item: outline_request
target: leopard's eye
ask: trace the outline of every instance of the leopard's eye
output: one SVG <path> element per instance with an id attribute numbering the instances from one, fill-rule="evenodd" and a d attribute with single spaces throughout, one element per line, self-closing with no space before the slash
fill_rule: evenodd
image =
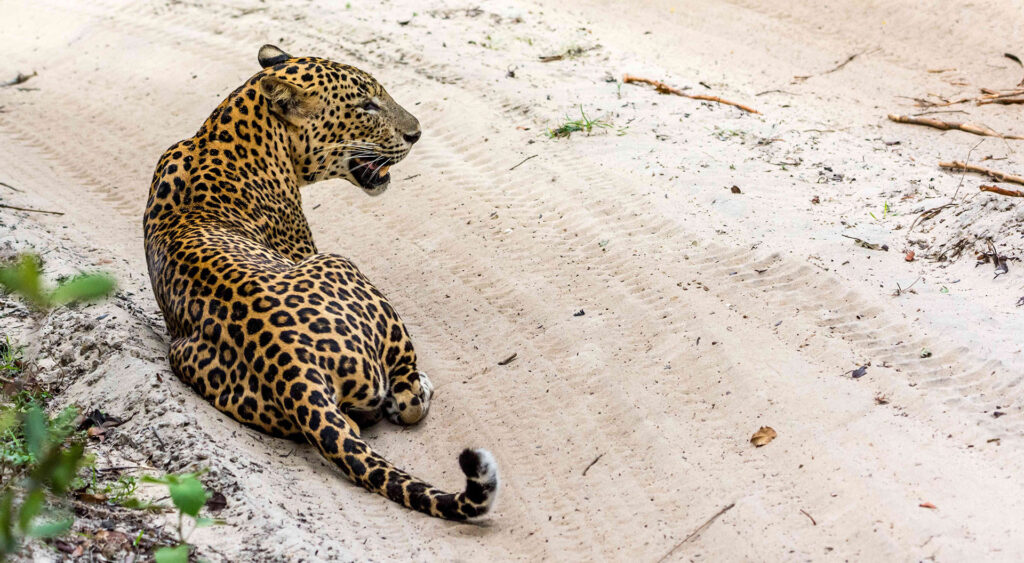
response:
<path id="1" fill-rule="evenodd" d="M 370 112 L 375 112 L 381 109 L 379 105 L 372 100 L 367 100 L 359 106 L 362 110 Z"/>

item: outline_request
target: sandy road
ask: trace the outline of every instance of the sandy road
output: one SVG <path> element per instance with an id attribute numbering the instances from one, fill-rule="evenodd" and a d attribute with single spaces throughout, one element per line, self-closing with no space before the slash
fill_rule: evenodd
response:
<path id="1" fill-rule="evenodd" d="M 355 64 L 375 74 L 423 123 L 424 140 L 393 175 L 398 180 L 384 197 L 371 199 L 336 181 L 307 188 L 303 196 L 320 249 L 348 254 L 391 298 L 407 322 L 438 391 L 430 418 L 416 429 L 373 428 L 368 439 L 397 464 L 440 485 L 457 485 L 456 451 L 471 443 L 493 449 L 505 476 L 500 506 L 486 527 L 455 525 L 412 514 L 343 483 L 310 449 L 260 437 L 229 422 L 173 381 L 174 413 L 196 422 L 190 450 L 220 453 L 208 461 L 231 472 L 239 485 L 224 516 L 233 526 L 199 538 L 222 558 L 495 559 L 701 559 L 1011 560 L 1024 550 L 1021 487 L 1019 355 L 999 358 L 973 345 L 1011 346 L 1016 319 L 994 316 L 994 305 L 893 302 L 878 281 L 894 267 L 880 255 L 835 248 L 837 218 L 891 177 L 910 182 L 936 173 L 912 168 L 922 153 L 960 154 L 971 140 L 953 136 L 897 154 L 880 153 L 872 137 L 895 134 L 879 126 L 873 97 L 896 88 L 929 88 L 920 66 L 929 37 L 893 42 L 842 77 L 788 84 L 801 70 L 823 68 L 885 39 L 885 34 L 858 36 L 842 26 L 818 37 L 802 34 L 820 24 L 814 11 L 796 4 L 788 14 L 706 2 L 679 13 L 656 1 L 621 16 L 612 4 L 500 3 L 479 11 L 460 6 L 392 2 L 373 9 L 319 8 L 296 1 L 256 7 L 243 3 L 14 3 L 5 7 L 3 31 L 17 47 L 3 68 L 40 71 L 24 90 L 2 93 L 0 179 L 30 191 L 25 200 L 68 213 L 42 223 L 79 232 L 84 244 L 125 259 L 119 275 L 144 309 L 155 312 L 141 251 L 140 218 L 152 165 L 165 146 L 192 133 L 220 98 L 256 70 L 255 51 L 265 41 Z M 626 71 L 693 83 L 704 79 L 725 96 L 759 104 L 766 118 L 688 102 L 605 81 Z M 554 142 L 539 133 L 579 104 L 613 124 L 606 132 Z M 827 206 L 808 206 L 826 164 L 860 180 L 832 187 Z M 599 44 L 593 54 L 562 63 L 537 63 L 536 55 Z M 746 440 L 762 424 L 779 430 L 776 442 L 756 450 Z M 944 330 L 952 311 L 985 322 L 965 331 Z M 685 545 L 678 542 L 730 502 L 736 506 Z M 782 172 L 770 162 L 798 159 L 814 166 Z M 884 5 L 846 13 L 852 27 Z M 870 361 L 869 376 L 856 381 L 842 375 Z M 117 393 L 118 381 L 103 381 L 97 393 Z M 774 85 L 790 94 L 753 96 Z M 913 143 L 926 135 L 898 130 Z M 741 184 L 742 198 L 722 188 Z M 515 351 L 516 362 L 496 365 Z"/>

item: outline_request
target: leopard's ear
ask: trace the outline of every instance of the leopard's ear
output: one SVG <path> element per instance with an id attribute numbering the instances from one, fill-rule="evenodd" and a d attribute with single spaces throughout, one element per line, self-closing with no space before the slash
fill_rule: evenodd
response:
<path id="1" fill-rule="evenodd" d="M 262 68 L 266 68 L 283 62 L 293 57 L 274 45 L 266 44 L 260 48 L 258 55 L 259 62 Z"/>
<path id="2" fill-rule="evenodd" d="M 301 126 L 306 119 L 317 113 L 321 106 L 317 96 L 308 92 L 299 86 L 279 77 L 271 76 L 265 76 L 260 79 L 260 89 L 263 96 L 268 100 L 271 112 L 292 125 Z"/>

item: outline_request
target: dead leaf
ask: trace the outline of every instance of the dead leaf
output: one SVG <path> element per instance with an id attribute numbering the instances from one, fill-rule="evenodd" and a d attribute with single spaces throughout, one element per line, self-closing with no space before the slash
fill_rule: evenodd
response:
<path id="1" fill-rule="evenodd" d="M 105 503 L 108 499 L 107 495 L 98 493 L 80 493 L 76 495 L 78 500 L 80 500 L 84 502 L 100 504 L 101 503 Z"/>
<path id="2" fill-rule="evenodd" d="M 769 443 L 777 437 L 777 432 L 772 428 L 767 426 L 763 426 L 751 437 L 750 442 L 757 447 L 763 446 Z"/>
<path id="3" fill-rule="evenodd" d="M 919 503 L 919 507 L 931 509 L 937 509 L 937 507 L 933 504 L 929 502 Z"/>
<path id="4" fill-rule="evenodd" d="M 109 559 L 116 559 L 118 554 L 132 549 L 132 539 L 128 535 L 121 532 L 108 530 L 100 530 L 94 534 L 94 542 L 104 556 Z"/>
<path id="5" fill-rule="evenodd" d="M 214 491 L 206 503 L 206 506 L 211 512 L 216 513 L 227 507 L 227 501 L 225 495 L 218 491 Z"/>
<path id="6" fill-rule="evenodd" d="M 122 425 L 126 421 L 114 416 L 108 415 L 98 409 L 94 409 L 81 421 L 78 427 L 79 431 L 93 427 L 98 427 L 105 429 L 116 427 Z"/>
<path id="7" fill-rule="evenodd" d="M 814 204 L 818 204 L 820 203 L 820 199 L 819 196 L 815 195 L 811 200 L 811 203 Z"/>
<path id="8" fill-rule="evenodd" d="M 60 539 L 53 540 L 53 545 L 61 552 L 69 554 L 73 553 L 76 549 L 76 545 Z"/>
<path id="9" fill-rule="evenodd" d="M 32 74 L 27 75 L 19 72 L 17 76 L 13 80 L 3 83 L 2 86 L 13 86 L 21 84 L 36 76 L 37 76 L 37 72 L 33 70 Z"/>
<path id="10" fill-rule="evenodd" d="M 881 244 L 871 243 L 858 238 L 843 234 L 843 237 L 849 238 L 853 240 L 856 245 L 868 249 L 875 250 L 888 251 L 889 247 L 885 244 Z"/>
<path id="11" fill-rule="evenodd" d="M 852 378 L 857 379 L 866 375 L 867 367 L 869 366 L 865 365 L 849 372 Z"/>
<path id="12" fill-rule="evenodd" d="M 88 428 L 87 435 L 91 438 L 96 438 L 98 441 L 103 442 L 105 438 L 106 430 L 105 428 L 98 426 L 93 426 Z"/>
<path id="13" fill-rule="evenodd" d="M 732 185 L 730 189 L 731 193 L 735 194 L 739 194 L 742 193 L 740 188 L 736 185 Z"/>

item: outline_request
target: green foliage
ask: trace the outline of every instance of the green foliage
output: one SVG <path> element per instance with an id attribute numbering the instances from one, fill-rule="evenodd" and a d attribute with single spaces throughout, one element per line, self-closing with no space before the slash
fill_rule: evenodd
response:
<path id="1" fill-rule="evenodd" d="M 178 527 L 179 545 L 174 547 L 165 547 L 156 551 L 154 555 L 158 563 L 170 563 L 187 562 L 190 547 L 187 541 L 189 536 L 195 529 L 221 523 L 213 519 L 199 517 L 199 513 L 211 495 L 202 484 L 198 478 L 198 472 L 178 475 L 169 474 L 159 478 L 144 476 L 142 480 L 149 483 L 162 484 L 167 486 L 173 503 L 179 511 Z M 186 535 L 184 516 L 192 520 L 192 528 Z"/>
<path id="2" fill-rule="evenodd" d="M 51 420 L 38 405 L 32 404 L 21 412 L 16 404 L 7 406 L 0 415 L 0 430 L 2 430 L 4 450 L 20 448 L 19 457 L 13 459 L 11 479 L 5 479 L 4 491 L 0 498 L 0 559 L 16 552 L 25 538 L 42 538 L 53 537 L 67 532 L 73 522 L 73 516 L 50 503 L 50 497 L 66 494 L 84 459 L 84 442 L 72 436 L 74 426 L 67 423 L 78 415 L 74 409 L 67 409 Z M 18 446 L 9 446 L 7 438 L 14 438 Z M 4 459 L 5 478 L 9 462 Z"/>
<path id="3" fill-rule="evenodd" d="M 108 274 L 85 274 L 60 282 L 54 290 L 47 290 L 44 286 L 42 278 L 41 262 L 38 256 L 25 253 L 13 264 L 0 268 L 0 285 L 8 291 L 19 295 L 35 308 L 43 310 L 76 302 L 97 300 L 110 294 L 115 288 L 115 281 Z"/>
<path id="4" fill-rule="evenodd" d="M 29 467 L 40 459 L 39 453 L 46 444 L 64 443 L 75 434 L 75 422 L 78 412 L 73 406 L 66 408 L 49 420 L 38 406 L 45 394 L 33 394 L 26 391 L 22 391 L 13 397 L 10 403 L 0 409 L 0 473 L 6 483 L 25 472 Z"/>
<path id="5" fill-rule="evenodd" d="M 569 138 L 573 132 L 583 132 L 590 134 L 594 127 L 603 128 L 610 128 L 611 124 L 599 118 L 595 119 L 591 119 L 586 116 L 582 105 L 580 105 L 581 118 L 573 120 L 566 116 L 566 122 L 555 128 L 548 130 L 547 134 L 549 138 Z"/>
<path id="6" fill-rule="evenodd" d="M 135 496 L 138 490 L 139 481 L 136 477 L 129 475 L 121 475 L 112 480 L 100 481 L 96 479 L 96 472 L 93 470 L 91 479 L 78 484 L 74 489 L 83 490 L 89 494 L 104 498 L 108 503 L 130 509 L 159 511 L 163 509 L 161 505 L 141 500 Z"/>
<path id="7" fill-rule="evenodd" d="M 12 344 L 9 337 L 5 336 L 3 342 L 0 342 L 0 376 L 12 377 L 21 371 L 22 348 Z"/>
<path id="8" fill-rule="evenodd" d="M 190 545 L 184 543 L 175 547 L 166 547 L 156 550 L 154 556 L 156 563 L 187 563 L 189 560 Z"/>
<path id="9" fill-rule="evenodd" d="M 874 220 L 879 221 L 887 219 L 890 216 L 894 216 L 899 215 L 893 209 L 890 205 L 888 201 L 885 201 L 883 207 L 881 215 L 881 219 L 872 212 L 869 212 L 869 214 Z"/>

